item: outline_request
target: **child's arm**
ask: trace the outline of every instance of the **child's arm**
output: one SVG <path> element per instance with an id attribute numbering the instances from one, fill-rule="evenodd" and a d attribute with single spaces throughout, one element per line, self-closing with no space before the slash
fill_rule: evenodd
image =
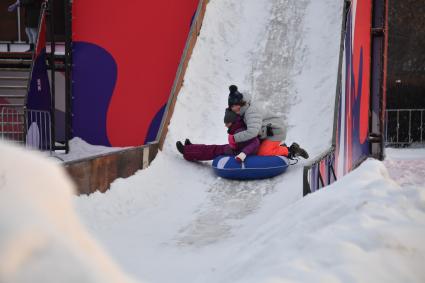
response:
<path id="1" fill-rule="evenodd" d="M 241 148 L 241 152 L 235 157 L 237 161 L 242 162 L 245 160 L 246 156 L 256 154 L 259 148 L 260 144 L 260 142 L 258 138 L 257 137 L 245 142 L 243 148 Z"/>
<path id="2" fill-rule="evenodd" d="M 246 145 L 242 148 L 241 147 L 241 152 L 244 152 L 248 157 L 248 155 L 252 155 L 256 154 L 259 148 L 260 144 L 260 142 L 258 138 L 256 137 L 248 141 Z"/>
<path id="3" fill-rule="evenodd" d="M 244 130 L 234 134 L 234 139 L 237 143 L 240 142 L 245 142 L 258 136 L 258 133 L 259 135 L 262 124 L 262 117 L 260 112 L 258 111 L 250 111 L 245 114 L 245 116 L 246 130 Z M 252 105 L 250 108 L 253 107 Z"/>

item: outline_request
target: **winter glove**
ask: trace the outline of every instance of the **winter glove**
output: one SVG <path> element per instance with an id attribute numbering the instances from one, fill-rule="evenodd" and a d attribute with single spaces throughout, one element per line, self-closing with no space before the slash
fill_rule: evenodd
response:
<path id="1" fill-rule="evenodd" d="M 19 5 L 20 4 L 19 0 L 16 1 L 16 2 L 8 7 L 8 12 L 12 12 L 16 10 L 16 9 Z"/>
<path id="2" fill-rule="evenodd" d="M 235 158 L 237 162 L 238 161 L 240 163 L 244 162 L 245 158 L 246 158 L 246 154 L 243 152 L 239 153 Z"/>
<path id="3" fill-rule="evenodd" d="M 229 145 L 232 149 L 236 149 L 237 147 L 234 137 L 234 136 L 229 134 L 228 137 L 228 141 Z"/>

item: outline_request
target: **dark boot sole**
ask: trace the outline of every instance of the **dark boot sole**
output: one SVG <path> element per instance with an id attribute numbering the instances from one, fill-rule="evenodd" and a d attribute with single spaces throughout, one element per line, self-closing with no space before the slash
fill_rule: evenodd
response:
<path id="1" fill-rule="evenodd" d="M 177 150 L 182 154 L 184 154 L 184 145 L 179 141 L 177 141 L 176 144 Z"/>

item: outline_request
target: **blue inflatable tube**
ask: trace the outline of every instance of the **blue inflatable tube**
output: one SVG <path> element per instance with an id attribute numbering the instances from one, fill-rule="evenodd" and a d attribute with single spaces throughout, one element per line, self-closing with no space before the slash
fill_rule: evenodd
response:
<path id="1" fill-rule="evenodd" d="M 238 180 L 247 180 L 271 178 L 285 172 L 289 164 L 289 160 L 283 156 L 258 156 L 254 155 L 252 156 L 248 156 L 243 163 L 237 162 L 234 156 L 218 156 L 213 160 L 212 167 L 217 175 L 224 178 Z"/>

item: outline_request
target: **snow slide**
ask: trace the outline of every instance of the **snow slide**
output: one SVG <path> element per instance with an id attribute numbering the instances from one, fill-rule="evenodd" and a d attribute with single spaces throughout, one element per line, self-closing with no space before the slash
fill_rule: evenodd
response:
<path id="1" fill-rule="evenodd" d="M 92 231 L 127 271 L 139 278 L 155 282 L 203 282 L 213 274 L 215 268 L 222 268 L 224 254 L 229 259 L 237 256 L 239 248 L 246 247 L 247 235 L 255 235 L 259 226 L 271 221 L 277 209 L 283 209 L 302 198 L 302 162 L 291 168 L 283 175 L 269 180 L 246 182 L 229 181 L 215 177 L 209 164 L 191 163 L 185 161 L 175 148 L 175 141 L 189 138 L 196 143 L 226 143 L 226 132 L 222 121 L 230 83 L 238 85 L 242 92 L 263 104 L 266 110 L 279 114 L 287 127 L 287 144 L 297 140 L 313 157 L 329 147 L 331 141 L 334 99 L 337 75 L 342 9 L 342 2 L 330 0 L 323 1 L 253 0 L 241 1 L 217 0 L 209 2 L 202 29 L 186 73 L 183 87 L 179 95 L 164 148 L 150 167 L 127 179 L 114 182 L 109 193 L 77 198 L 76 203 L 82 217 Z M 211 282 L 223 282 L 211 276 Z"/>

